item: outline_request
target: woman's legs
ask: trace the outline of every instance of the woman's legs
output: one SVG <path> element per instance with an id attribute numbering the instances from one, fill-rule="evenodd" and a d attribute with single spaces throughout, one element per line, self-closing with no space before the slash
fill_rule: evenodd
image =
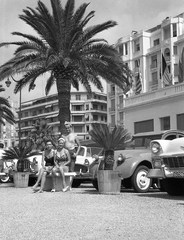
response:
<path id="1" fill-rule="evenodd" d="M 39 191 L 38 192 L 38 193 L 42 193 L 43 191 L 44 186 L 46 179 L 47 172 L 45 170 L 42 175 L 41 182 L 41 186 Z"/>
<path id="2" fill-rule="evenodd" d="M 51 192 L 55 192 L 56 184 L 56 173 L 57 169 L 55 166 L 52 171 L 52 179 L 53 187 L 51 191 Z"/>
<path id="3" fill-rule="evenodd" d="M 39 171 L 38 177 L 36 182 L 32 188 L 33 190 L 37 188 L 40 181 L 42 177 L 44 170 L 42 167 Z"/>
<path id="4" fill-rule="evenodd" d="M 64 167 L 60 166 L 59 169 L 62 180 L 63 184 L 63 191 L 66 187 L 66 185 L 65 178 L 63 168 Z"/>

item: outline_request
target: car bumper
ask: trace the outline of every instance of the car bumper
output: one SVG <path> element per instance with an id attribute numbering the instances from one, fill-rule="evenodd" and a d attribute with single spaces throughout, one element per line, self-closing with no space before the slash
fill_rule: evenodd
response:
<path id="1" fill-rule="evenodd" d="M 160 169 L 150 169 L 147 175 L 148 178 L 184 178 L 184 168 L 180 169 L 171 169 L 173 170 L 166 168 L 168 167 L 163 167 Z"/>

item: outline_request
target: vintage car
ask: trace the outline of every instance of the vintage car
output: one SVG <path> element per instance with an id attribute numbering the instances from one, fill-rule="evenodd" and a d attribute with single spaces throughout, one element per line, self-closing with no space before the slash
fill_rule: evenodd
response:
<path id="1" fill-rule="evenodd" d="M 179 138 L 172 140 L 155 140 L 151 142 L 152 161 L 153 169 L 150 169 L 148 174 L 147 177 L 151 178 L 149 179 L 155 178 L 153 179 L 157 178 L 168 194 L 172 196 L 179 195 L 184 195 L 184 139 L 183 135 L 179 135 Z"/>
<path id="2" fill-rule="evenodd" d="M 143 193 L 149 190 L 151 186 L 155 186 L 156 182 L 156 179 L 152 179 L 147 177 L 148 170 L 152 168 L 151 153 L 150 146 L 150 142 L 155 139 L 172 139 L 182 137 L 184 137 L 184 132 L 179 131 L 175 130 L 170 130 L 162 132 L 156 133 L 152 132 L 142 133 L 135 134 L 132 138 L 131 141 L 126 144 L 126 149 L 122 150 L 115 151 L 115 160 L 118 158 L 119 154 L 123 154 L 125 161 L 115 169 L 121 172 L 122 176 L 122 183 L 123 187 L 128 188 L 133 188 L 136 192 Z M 97 171 L 99 166 L 99 162 L 94 161 L 90 166 L 90 172 L 93 177 L 93 186 L 98 189 L 97 176 Z"/>

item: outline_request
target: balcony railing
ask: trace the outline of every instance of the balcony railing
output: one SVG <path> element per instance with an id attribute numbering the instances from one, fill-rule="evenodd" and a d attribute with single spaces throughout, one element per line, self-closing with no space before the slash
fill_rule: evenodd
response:
<path id="1" fill-rule="evenodd" d="M 175 95 L 177 95 L 184 94 L 184 83 L 179 84 L 175 85 L 174 85 L 167 87 L 162 88 L 156 91 L 151 92 L 147 92 L 142 94 L 130 97 L 125 99 L 125 108 L 129 107 L 146 103 L 150 102 L 154 100 L 157 100 L 166 98 L 171 97 Z"/>

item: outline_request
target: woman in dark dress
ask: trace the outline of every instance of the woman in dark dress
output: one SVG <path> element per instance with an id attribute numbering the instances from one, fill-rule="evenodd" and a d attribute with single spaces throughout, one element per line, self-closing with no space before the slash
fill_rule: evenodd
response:
<path id="1" fill-rule="evenodd" d="M 52 173 L 52 171 L 54 167 L 54 160 L 55 150 L 53 148 L 53 144 L 51 140 L 47 140 L 46 145 L 46 147 L 42 154 L 42 164 L 41 162 L 42 167 L 39 172 L 38 178 L 34 186 L 32 187 L 33 191 L 39 191 L 37 192 L 42 193 L 46 178 L 46 175 Z M 38 189 L 38 185 L 41 180 L 41 185 L 40 189 Z"/>
<path id="2" fill-rule="evenodd" d="M 70 163 L 71 162 L 71 158 L 68 150 L 64 148 L 65 140 L 64 138 L 60 138 L 58 141 L 58 147 L 56 151 L 55 150 L 55 155 L 54 159 L 55 167 L 53 169 L 53 175 L 52 173 L 53 181 L 53 189 L 50 191 L 55 192 L 55 187 L 56 183 L 55 182 L 56 178 L 55 177 L 58 172 L 61 175 L 63 183 L 63 192 L 66 192 L 68 188 L 66 185 L 65 179 L 64 172 L 68 172 Z"/>

